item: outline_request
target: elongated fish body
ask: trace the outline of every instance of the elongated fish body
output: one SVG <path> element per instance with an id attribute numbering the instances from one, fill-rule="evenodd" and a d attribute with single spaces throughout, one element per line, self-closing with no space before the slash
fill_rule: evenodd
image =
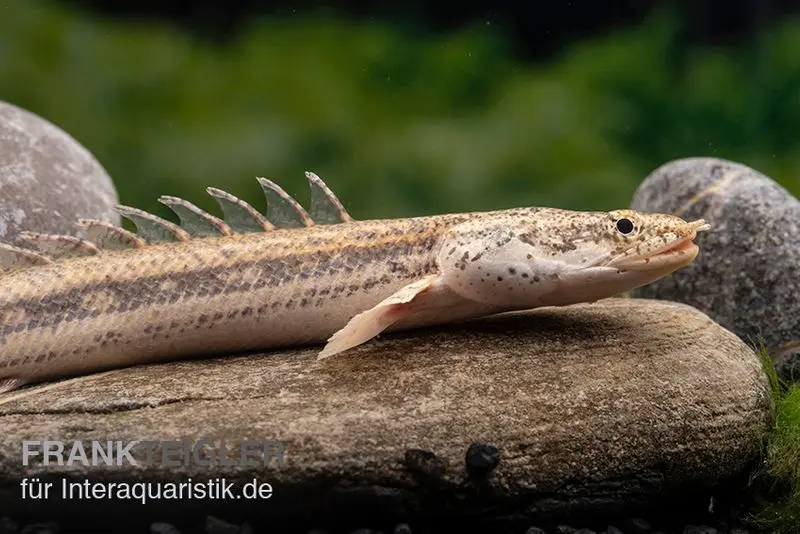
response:
<path id="1" fill-rule="evenodd" d="M 47 370 L 47 377 L 194 354 L 244 351 L 324 341 L 345 325 L 352 316 L 373 306 L 407 284 L 435 271 L 435 248 L 443 230 L 458 217 L 432 217 L 406 220 L 357 222 L 341 226 L 315 226 L 302 231 L 288 230 L 201 239 L 69 259 L 11 273 L 0 280 L 0 376 L 10 370 L 27 375 Z"/>
<path id="2" fill-rule="evenodd" d="M 172 196 L 161 199 L 181 217 L 181 227 L 132 208 L 120 207 L 120 212 L 137 223 L 138 235 L 98 221 L 83 221 L 94 241 L 61 236 L 25 235 L 29 247 L 4 246 L 0 253 L 0 312 L 0 389 L 13 389 L 23 384 L 156 361 L 329 342 L 320 353 L 321 358 L 344 352 L 384 331 L 450 322 L 503 311 L 595 300 L 650 282 L 692 261 L 698 250 L 692 241 L 697 231 L 707 228 L 702 221 L 689 223 L 668 215 L 641 214 L 630 211 L 581 213 L 549 208 L 534 208 L 385 220 L 354 221 L 316 175 L 309 175 L 313 187 L 311 216 L 274 183 L 262 181 L 269 202 L 278 206 L 269 220 L 241 201 L 219 190 L 211 190 L 227 216 L 224 221 Z"/>

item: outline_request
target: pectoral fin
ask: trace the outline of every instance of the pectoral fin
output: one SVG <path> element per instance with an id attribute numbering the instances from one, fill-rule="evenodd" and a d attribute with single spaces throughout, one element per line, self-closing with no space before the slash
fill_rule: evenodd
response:
<path id="1" fill-rule="evenodd" d="M 7 393 L 18 389 L 25 385 L 25 381 L 20 379 L 10 378 L 6 379 L 0 379 L 0 394 Z"/>
<path id="2" fill-rule="evenodd" d="M 365 343 L 387 329 L 398 330 L 448 323 L 490 314 L 505 310 L 497 306 L 479 302 L 465 298 L 451 289 L 442 275 L 436 274 L 421 279 L 405 286 L 373 307 L 355 316 L 341 329 L 334 334 L 320 353 L 317 359 L 323 359 Z"/>
<path id="3" fill-rule="evenodd" d="M 424 296 L 446 289 L 441 282 L 439 275 L 433 275 L 414 282 L 402 288 L 372 308 L 356 315 L 343 328 L 338 331 L 329 339 L 327 344 L 319 354 L 317 359 L 323 359 L 359 345 L 371 339 L 395 323 L 411 316 L 424 306 Z"/>

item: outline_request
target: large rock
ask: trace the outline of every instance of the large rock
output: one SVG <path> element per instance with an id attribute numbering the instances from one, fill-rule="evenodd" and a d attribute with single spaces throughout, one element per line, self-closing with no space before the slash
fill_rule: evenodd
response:
<path id="1" fill-rule="evenodd" d="M 689 219 L 704 218 L 712 224 L 712 230 L 699 235 L 696 241 L 700 247 L 700 255 L 692 264 L 668 277 L 634 292 L 636 296 L 684 302 L 704 311 L 717 322 L 740 336 L 743 340 L 757 342 L 762 339 L 785 377 L 800 376 L 800 201 L 771 179 L 744 165 L 716 158 L 688 158 L 667 163 L 654 171 L 640 186 L 634 196 L 631 207 L 638 210 L 675 213 Z"/>
<path id="2" fill-rule="evenodd" d="M 95 218 L 119 224 L 119 216 L 112 208 L 118 202 L 115 187 L 103 168 L 90 153 L 66 132 L 40 117 L 13 105 L 0 101 L 0 242 L 14 243 L 20 231 L 81 235 L 75 223 L 78 218 Z"/>
<path id="3" fill-rule="evenodd" d="M 390 335 L 331 360 L 316 362 L 314 349 L 134 367 L 21 390 L 0 397 L 0 500 L 9 514 L 52 517 L 61 513 L 103 519 L 135 508 L 138 517 L 159 520 L 188 509 L 198 513 L 232 513 L 236 518 L 299 514 L 322 521 L 356 510 L 396 514 L 523 513 L 539 516 L 589 510 L 595 513 L 639 506 L 666 497 L 716 489 L 742 473 L 757 453 L 770 419 L 770 392 L 758 358 L 742 341 L 698 311 L 681 304 L 633 299 L 609 299 L 595 304 L 534 310 L 429 330 Z M 187 466 L 105 467 L 22 465 L 22 440 L 196 440 L 204 438 L 217 440 L 210 450 L 220 453 L 221 440 L 237 451 L 243 440 L 284 440 L 286 465 L 219 467 Z M 223 476 L 242 484 L 253 479 L 272 484 L 272 500 L 215 500 L 183 499 L 151 502 L 143 507 L 121 499 L 58 501 L 58 491 L 46 501 L 19 500 L 21 478 L 30 476 L 126 482 L 179 480 L 191 475 L 196 482 Z M 145 459 L 144 449 L 134 448 L 134 458 Z"/>

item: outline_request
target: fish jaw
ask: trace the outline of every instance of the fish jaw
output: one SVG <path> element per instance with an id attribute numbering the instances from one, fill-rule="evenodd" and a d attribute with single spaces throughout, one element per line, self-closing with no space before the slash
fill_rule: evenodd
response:
<path id="1" fill-rule="evenodd" d="M 633 247 L 610 259 L 605 265 L 626 271 L 675 270 L 687 266 L 699 255 L 699 247 L 694 241 L 699 232 L 710 230 L 710 225 L 700 218 L 700 220 L 688 223 L 684 231 L 667 234 L 656 239 L 642 243 L 635 248 Z"/>

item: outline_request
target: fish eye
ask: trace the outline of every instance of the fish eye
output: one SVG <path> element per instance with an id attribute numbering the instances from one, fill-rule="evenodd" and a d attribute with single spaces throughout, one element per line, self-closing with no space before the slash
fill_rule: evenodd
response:
<path id="1" fill-rule="evenodd" d="M 630 219 L 626 218 L 621 218 L 616 221 L 616 227 L 617 231 L 618 231 L 624 235 L 629 235 L 633 233 L 635 227 L 633 223 Z"/>

